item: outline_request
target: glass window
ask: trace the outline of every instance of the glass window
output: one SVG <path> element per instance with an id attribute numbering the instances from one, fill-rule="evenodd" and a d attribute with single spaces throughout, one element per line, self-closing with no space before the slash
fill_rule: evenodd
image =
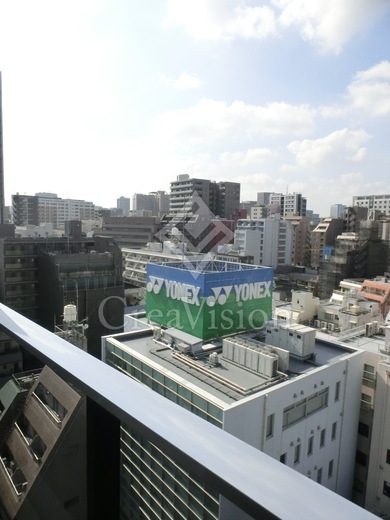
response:
<path id="1" fill-rule="evenodd" d="M 331 439 L 334 440 L 335 440 L 337 431 L 337 422 L 334 422 L 332 425 L 332 432 Z"/>
<path id="2" fill-rule="evenodd" d="M 329 461 L 328 468 L 328 478 L 331 478 L 333 474 L 333 466 L 334 462 L 333 459 Z"/>
<path id="3" fill-rule="evenodd" d="M 312 455 L 313 451 L 314 440 L 314 436 L 310 436 L 308 440 L 308 444 L 307 455 Z"/>
<path id="4" fill-rule="evenodd" d="M 317 483 L 321 484 L 322 478 L 322 468 L 319 468 L 317 472 Z"/>
<path id="5" fill-rule="evenodd" d="M 358 429 L 358 433 L 363 436 L 365 437 L 369 437 L 369 427 L 367 424 L 360 422 L 359 421 Z"/>
<path id="6" fill-rule="evenodd" d="M 383 494 L 386 496 L 390 498 L 390 482 L 386 481 L 384 481 L 383 490 Z"/>
<path id="7" fill-rule="evenodd" d="M 266 430 L 266 438 L 269 438 L 273 436 L 274 424 L 274 414 L 272 414 L 267 417 Z"/>
<path id="8" fill-rule="evenodd" d="M 375 371 L 374 366 L 368 364 L 364 364 L 363 373 L 363 379 L 370 381 L 374 381 L 375 377 Z"/>
<path id="9" fill-rule="evenodd" d="M 338 401 L 340 398 L 340 391 L 341 383 L 339 380 L 336 384 L 335 389 L 335 401 Z"/>
<path id="10" fill-rule="evenodd" d="M 327 428 L 325 428 L 321 430 L 320 439 L 320 447 L 326 446 L 325 445 L 326 429 Z"/>
<path id="11" fill-rule="evenodd" d="M 356 463 L 360 464 L 362 466 L 366 467 L 367 465 L 367 454 L 366 454 L 359 450 L 357 450 L 356 453 L 356 458 L 355 456 Z"/>
<path id="12" fill-rule="evenodd" d="M 294 453 L 294 464 L 298 464 L 300 461 L 300 452 L 301 446 L 302 445 L 298 444 L 295 446 Z"/>
<path id="13" fill-rule="evenodd" d="M 286 453 L 284 453 L 280 455 L 280 462 L 284 464 L 286 463 Z"/>

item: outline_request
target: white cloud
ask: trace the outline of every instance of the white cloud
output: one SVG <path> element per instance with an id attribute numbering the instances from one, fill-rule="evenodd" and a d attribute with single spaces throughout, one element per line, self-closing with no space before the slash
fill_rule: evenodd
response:
<path id="1" fill-rule="evenodd" d="M 183 72 L 180 76 L 174 83 L 175 88 L 179 90 L 184 90 L 195 89 L 203 85 L 204 83 L 197 76 L 188 74 L 187 72 Z"/>
<path id="2" fill-rule="evenodd" d="M 209 40 L 230 39 L 238 37 L 247 38 L 265 38 L 275 33 L 276 27 L 274 12 L 269 6 L 264 6 L 247 7 L 244 2 L 235 0 L 168 0 L 168 18 L 165 23 L 166 26 L 175 25 L 183 27 L 190 35 L 199 40 Z"/>
<path id="3" fill-rule="evenodd" d="M 296 156 L 297 163 L 301 166 L 309 166 L 325 164 L 327 163 L 332 164 L 342 161 L 351 161 L 358 162 L 362 160 L 366 154 L 366 150 L 362 145 L 371 138 L 364 130 L 352 131 L 344 129 L 331 133 L 325 137 L 313 140 L 306 139 L 302 141 L 297 141 L 291 142 L 288 146 L 288 150 Z"/>
<path id="4" fill-rule="evenodd" d="M 233 164 L 237 166 L 242 166 L 250 164 L 256 164 L 261 163 L 269 159 L 272 155 L 271 149 L 263 148 L 257 148 L 255 149 L 250 149 L 244 152 L 226 152 L 220 155 L 220 161 L 225 164 Z"/>
<path id="5" fill-rule="evenodd" d="M 229 105 L 224 101 L 217 101 L 209 99 L 203 99 L 196 105 L 188 108 L 169 111 L 161 114 L 155 118 L 153 126 L 153 134 L 183 149 L 188 149 L 194 145 L 210 146 L 216 143 L 233 143 L 243 139 L 249 140 L 264 135 L 276 136 L 281 135 L 293 135 L 302 136 L 313 130 L 316 112 L 307 105 L 293 105 L 285 103 L 271 103 L 263 106 L 246 104 L 241 101 L 236 101 Z"/>
<path id="6" fill-rule="evenodd" d="M 353 82 L 348 88 L 348 93 L 350 100 L 351 108 L 366 110 L 370 115 L 377 116 L 390 115 L 390 61 L 383 61 L 365 71 L 361 71 L 357 73 Z"/>
<path id="7" fill-rule="evenodd" d="M 367 29 L 389 9 L 389 0 L 272 0 L 272 4 L 281 9 L 278 21 L 283 27 L 297 26 L 303 39 L 313 43 L 323 52 L 339 53 L 346 44 L 357 34 Z"/>
<path id="8" fill-rule="evenodd" d="M 321 113 L 323 117 L 344 117 L 352 113 L 358 113 L 363 112 L 371 117 L 390 116 L 390 61 L 383 61 L 368 69 L 357 72 L 352 82 L 347 88 L 347 92 L 345 96 L 345 104 L 323 107 Z"/>
<path id="9" fill-rule="evenodd" d="M 244 0 L 168 0 L 168 16 L 164 26 L 181 26 L 193 37 L 199 40 L 228 40 L 236 38 L 265 38 L 276 35 L 281 30 L 291 27 L 297 27 L 302 38 L 317 46 L 324 53 L 339 53 L 342 49 L 354 36 L 369 29 L 389 8 L 389 0 L 269 0 L 268 5 L 263 0 L 262 5 L 251 6 Z"/>

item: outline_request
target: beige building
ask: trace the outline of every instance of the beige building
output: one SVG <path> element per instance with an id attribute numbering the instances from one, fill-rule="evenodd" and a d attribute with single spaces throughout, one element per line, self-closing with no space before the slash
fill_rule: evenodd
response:
<path id="1" fill-rule="evenodd" d="M 311 266 L 314 268 L 318 268 L 323 260 L 325 247 L 334 247 L 337 236 L 342 233 L 343 227 L 343 219 L 336 219 L 326 218 L 312 231 L 311 254 Z"/>

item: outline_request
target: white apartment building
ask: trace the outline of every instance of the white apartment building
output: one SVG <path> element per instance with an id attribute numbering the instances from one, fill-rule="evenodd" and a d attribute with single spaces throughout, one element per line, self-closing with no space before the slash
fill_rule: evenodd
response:
<path id="1" fill-rule="evenodd" d="M 65 221 L 74 220 L 94 220 L 96 216 L 95 205 L 91 202 L 74 199 L 64 199 L 58 198 L 55 194 L 50 195 L 45 193 L 42 197 L 39 193 L 38 198 L 38 219 L 39 223 L 52 223 L 55 228 L 63 228 L 65 224 Z"/>
<path id="2" fill-rule="evenodd" d="M 307 203 L 306 199 L 299 193 L 286 194 L 276 193 L 271 193 L 270 196 L 269 201 L 270 206 L 274 207 L 274 212 L 279 212 L 283 216 L 292 215 L 305 216 Z M 279 211 L 276 210 L 279 208 Z"/>
<path id="3" fill-rule="evenodd" d="M 371 210 L 377 210 L 386 214 L 386 215 L 390 214 L 390 194 L 381 194 L 379 195 L 368 195 L 354 196 L 352 204 L 354 206 L 361 206 L 369 208 Z"/>
<path id="4" fill-rule="evenodd" d="M 301 293 L 293 293 L 306 310 L 306 317 L 311 319 L 317 314 L 317 318 L 314 323 L 317 328 L 317 340 L 333 340 L 349 347 L 360 349 L 364 354 L 363 375 L 359 391 L 360 397 L 360 407 L 352 498 L 354 502 L 382 518 L 390 518 L 390 340 L 390 316 L 384 323 L 379 303 L 362 298 L 361 285 L 345 280 L 340 285 L 345 291 L 336 290 L 329 301 L 314 308 L 310 297 L 301 298 Z M 275 317 L 289 320 L 292 324 L 298 316 L 292 311 L 292 304 L 275 309 Z"/>
<path id="5" fill-rule="evenodd" d="M 293 230 L 291 223 L 280 219 L 280 216 L 276 216 L 256 220 L 248 219 L 241 219 L 237 221 L 237 226 L 234 239 L 235 248 L 247 255 L 253 256 L 255 265 L 260 265 L 269 266 L 275 268 L 279 265 L 292 265 Z"/>
<path id="6" fill-rule="evenodd" d="M 317 342 L 315 329 L 298 325 L 277 326 L 269 323 L 264 331 L 254 331 L 204 343 L 195 337 L 176 329 L 163 329 L 145 321 L 128 317 L 127 324 L 129 332 L 103 338 L 103 361 L 258 449 L 345 497 L 351 496 L 358 426 L 363 352 L 327 341 Z M 133 488 L 130 507 L 137 511 L 141 508 L 151 515 L 162 515 L 164 504 L 173 512 L 179 505 L 174 490 L 181 489 L 180 507 L 184 518 L 188 513 L 185 508 L 196 501 L 200 518 L 226 518 L 228 503 L 182 472 L 159 454 L 132 430 L 124 426 L 122 430 L 122 490 L 126 501 L 125 485 Z M 148 488 L 152 490 L 153 501 L 145 495 Z"/>

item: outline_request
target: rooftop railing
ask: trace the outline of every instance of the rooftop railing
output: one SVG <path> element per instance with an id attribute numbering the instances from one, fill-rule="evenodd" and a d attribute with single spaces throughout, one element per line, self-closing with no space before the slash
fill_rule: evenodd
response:
<path id="1" fill-rule="evenodd" d="M 189 470 L 253 518 L 265 520 L 278 519 L 344 519 L 365 520 L 377 518 L 345 499 L 220 429 L 175 404 L 34 323 L 0 303 L 0 327 L 30 352 L 104 408 L 120 420 L 130 425 L 173 459 L 179 461 L 181 466 Z"/>

